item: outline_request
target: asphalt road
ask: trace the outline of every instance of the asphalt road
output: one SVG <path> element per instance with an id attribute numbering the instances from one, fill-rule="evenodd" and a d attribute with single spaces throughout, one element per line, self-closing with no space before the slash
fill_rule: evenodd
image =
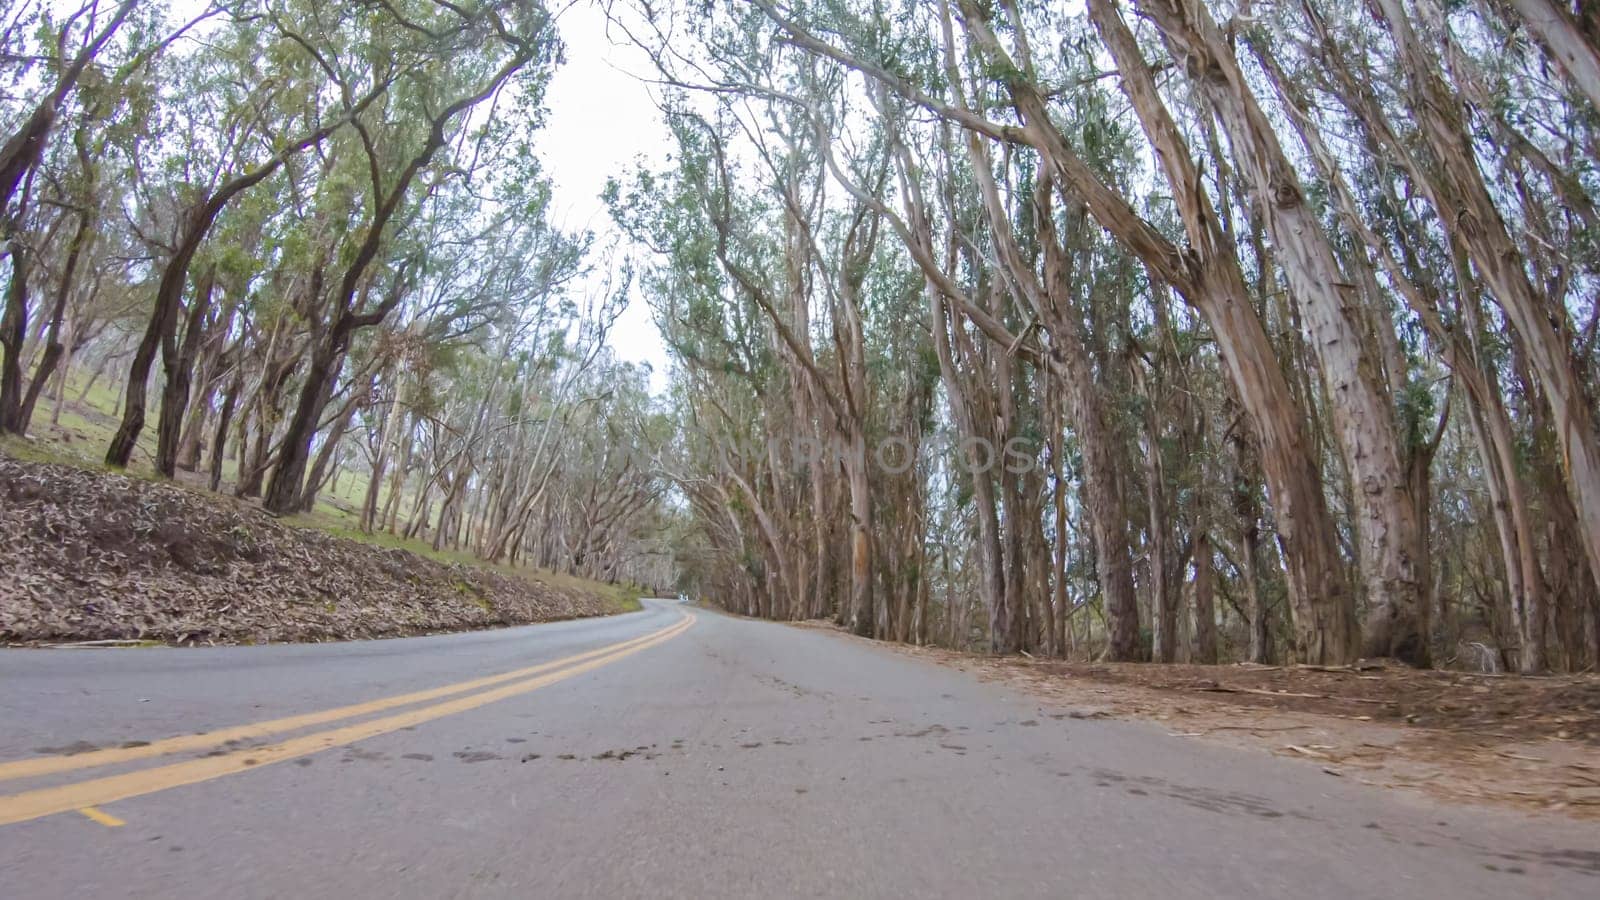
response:
<path id="1" fill-rule="evenodd" d="M 4 650 L 0 665 L 0 896 L 33 897 L 1159 897 L 1600 897 L 1600 828 L 1433 802 L 1328 776 L 1312 765 L 1170 737 L 1157 725 L 1085 719 L 957 671 L 833 635 L 650 601 L 643 612 L 620 617 L 451 636 L 361 643 L 190 650 Z"/>

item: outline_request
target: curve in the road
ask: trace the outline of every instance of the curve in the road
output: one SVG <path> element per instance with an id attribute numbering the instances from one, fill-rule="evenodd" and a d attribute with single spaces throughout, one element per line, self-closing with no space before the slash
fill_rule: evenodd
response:
<path id="1" fill-rule="evenodd" d="M 244 736 L 262 736 L 483 688 L 488 688 L 436 704 L 346 726 L 296 737 L 266 746 L 225 751 L 197 759 L 0 797 L 0 825 L 12 824 L 223 777 L 360 741 L 521 695 L 607 665 L 667 641 L 692 627 L 696 618 L 687 612 L 680 622 L 644 636 L 530 668 L 434 689 L 310 714 L 155 742 L 145 747 L 101 751 L 56 759 L 22 760 L 0 765 L 0 780 L 60 771 L 91 767 L 189 749 L 213 747 Z"/>
<path id="2" fill-rule="evenodd" d="M 0 763 L 0 782 L 112 765 L 181 752 L 212 749 L 226 744 L 262 739 L 278 734 L 357 717 L 482 689 L 586 661 L 648 640 L 669 629 L 656 632 L 548 662 L 480 678 L 334 708 L 187 735 L 181 735 L 134 746 L 108 748 L 67 755 L 40 756 Z"/>

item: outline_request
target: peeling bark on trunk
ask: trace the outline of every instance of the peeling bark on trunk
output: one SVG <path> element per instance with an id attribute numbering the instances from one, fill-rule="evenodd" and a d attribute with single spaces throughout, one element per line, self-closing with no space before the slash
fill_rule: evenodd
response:
<path id="1" fill-rule="evenodd" d="M 1581 30 L 1578 23 L 1565 11 L 1550 0 L 1507 0 L 1507 2 L 1543 45 L 1574 86 L 1586 96 L 1596 113 L 1600 113 L 1600 50 Z"/>
<path id="2" fill-rule="evenodd" d="M 1347 590 L 1332 517 L 1328 509 L 1305 415 L 1296 401 L 1246 287 L 1234 244 L 1220 223 L 1185 140 L 1156 91 L 1154 77 L 1110 0 L 1091 0 L 1090 14 L 1118 65 L 1122 83 L 1156 152 L 1180 208 L 1197 270 L 1192 281 L 1181 270 L 1175 280 L 1154 265 L 1160 258 L 1145 257 L 1153 272 L 1166 278 L 1198 309 L 1212 327 L 1232 385 L 1253 427 L 1287 569 L 1299 660 L 1313 664 L 1351 663 L 1359 651 L 1355 643 L 1354 601 Z"/>
<path id="3" fill-rule="evenodd" d="M 1226 41 L 1205 7 L 1166 0 L 1140 0 L 1139 6 L 1150 14 L 1226 127 L 1239 169 L 1246 175 L 1316 354 L 1330 404 L 1334 431 L 1351 478 L 1359 544 L 1358 561 L 1369 608 L 1365 628 L 1365 651 L 1370 656 L 1392 656 L 1423 667 L 1430 664 L 1425 607 L 1416 567 L 1418 558 L 1426 550 L 1416 518 L 1393 409 L 1379 384 L 1354 289 L 1342 271 L 1322 223 L 1308 205 L 1298 178 Z"/>
<path id="4" fill-rule="evenodd" d="M 1483 181 L 1458 104 L 1439 74 L 1435 61 L 1425 50 L 1408 14 L 1398 0 L 1376 0 L 1396 45 L 1408 83 L 1408 100 L 1433 163 L 1423 183 L 1452 243 L 1463 248 L 1522 341 L 1527 358 L 1552 413 L 1554 434 L 1567 470 L 1569 485 L 1592 571 L 1600 571 L 1600 443 L 1593 414 L 1571 356 L 1550 318 L 1549 301 L 1532 286 L 1524 266 L 1524 257 L 1511 236 Z"/>

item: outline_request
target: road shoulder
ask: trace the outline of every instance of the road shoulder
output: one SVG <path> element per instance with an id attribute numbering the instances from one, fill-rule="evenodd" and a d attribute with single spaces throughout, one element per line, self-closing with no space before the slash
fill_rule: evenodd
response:
<path id="1" fill-rule="evenodd" d="M 1600 678 L 1593 676 L 1499 679 L 1491 693 L 1487 677 L 1457 672 L 1417 672 L 1388 666 L 1344 669 L 1297 667 L 1072 664 L 1024 657 L 997 658 L 940 649 L 878 642 L 856 637 L 827 623 L 797 623 L 801 627 L 968 672 L 986 682 L 1011 687 L 1068 710 L 1062 717 L 1140 720 L 1157 723 L 1173 737 L 1277 755 L 1315 766 L 1329 777 L 1422 794 L 1451 803 L 1487 805 L 1580 820 L 1600 820 Z"/>

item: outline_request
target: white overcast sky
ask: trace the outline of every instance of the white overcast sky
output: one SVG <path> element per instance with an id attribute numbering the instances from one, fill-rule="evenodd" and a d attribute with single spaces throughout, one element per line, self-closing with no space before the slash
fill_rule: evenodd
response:
<path id="1" fill-rule="evenodd" d="M 670 138 L 652 98 L 651 87 L 636 76 L 653 72 L 647 57 L 617 34 L 608 38 L 604 13 L 597 3 L 581 0 L 562 12 L 557 22 L 564 45 L 566 62 L 557 71 L 547 91 L 548 120 L 541 144 L 541 156 L 554 186 L 553 220 L 569 229 L 588 228 L 597 234 L 596 246 L 604 247 L 616 233 L 600 195 L 609 177 L 625 175 L 641 156 L 654 166 L 664 161 Z M 620 359 L 652 365 L 652 391 L 659 392 L 664 387 L 669 359 L 647 303 L 636 292 L 609 337 Z"/>

